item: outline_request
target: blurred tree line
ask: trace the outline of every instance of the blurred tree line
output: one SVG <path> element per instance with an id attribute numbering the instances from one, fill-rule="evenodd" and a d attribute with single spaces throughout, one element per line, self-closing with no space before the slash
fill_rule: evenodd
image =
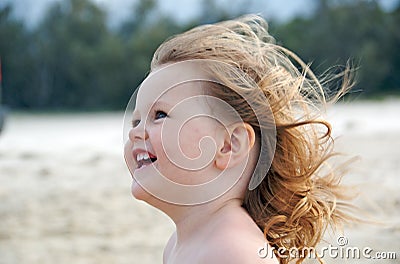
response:
<path id="1" fill-rule="evenodd" d="M 168 37 L 199 24 L 210 23 L 237 16 L 246 12 L 245 0 L 229 11 L 217 6 L 213 0 L 204 0 L 199 16 L 184 25 L 178 23 L 172 18 L 162 14 L 157 8 L 157 0 L 141 0 L 131 7 L 131 14 L 128 19 L 115 28 L 110 28 L 107 24 L 106 12 L 89 0 L 67 0 L 59 2 L 55 2 L 48 10 L 38 26 L 32 29 L 13 17 L 11 4 L 0 8 L 0 53 L 3 77 L 3 104 L 15 109 L 62 109 L 85 110 L 124 109 L 133 91 L 145 77 L 148 72 L 151 57 L 158 45 Z M 400 94 L 400 54 L 397 50 L 400 46 L 400 0 L 395 9 L 388 13 L 383 11 L 375 1 L 317 0 L 317 8 L 312 15 L 305 17 L 297 17 L 286 23 L 271 23 L 271 31 L 277 41 L 297 53 L 307 62 L 312 62 L 312 67 L 317 73 L 321 73 L 332 65 L 344 64 L 349 58 L 354 60 L 359 67 L 358 74 L 358 88 L 361 97 L 367 97 L 391 94 Z"/>

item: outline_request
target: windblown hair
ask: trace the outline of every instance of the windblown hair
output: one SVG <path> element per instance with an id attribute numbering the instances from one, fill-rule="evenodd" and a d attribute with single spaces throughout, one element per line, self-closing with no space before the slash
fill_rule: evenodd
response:
<path id="1" fill-rule="evenodd" d="M 340 164 L 335 168 L 327 162 L 335 155 L 331 133 L 331 124 L 321 117 L 326 105 L 334 102 L 352 86 L 352 70 L 347 66 L 342 72 L 319 81 L 306 64 L 293 53 L 285 48 L 276 44 L 274 38 L 269 35 L 267 23 L 260 17 L 253 15 L 248 15 L 240 18 L 211 25 L 203 25 L 171 38 L 162 44 L 155 53 L 151 65 L 152 69 L 163 64 L 198 59 L 210 59 L 222 62 L 237 68 L 249 76 L 252 82 L 247 82 L 245 78 L 228 79 L 223 71 L 215 71 L 214 76 L 224 85 L 210 85 L 211 92 L 237 110 L 244 122 L 250 123 L 260 138 L 260 125 L 253 110 L 237 92 L 244 86 L 261 90 L 268 101 L 258 107 L 270 107 L 276 124 L 276 148 L 270 169 L 263 172 L 266 176 L 256 189 L 246 191 L 243 206 L 264 233 L 267 240 L 274 247 L 297 248 L 300 253 L 304 249 L 316 246 L 328 226 L 335 226 L 351 218 L 347 213 L 348 204 L 344 202 L 348 198 L 339 182 L 345 171 L 345 163 Z M 322 87 L 334 79 L 339 83 L 340 88 L 333 93 Z M 299 264 L 307 256 L 291 257 L 287 251 L 285 257 L 279 258 L 281 263 L 287 263 L 295 258 Z"/>

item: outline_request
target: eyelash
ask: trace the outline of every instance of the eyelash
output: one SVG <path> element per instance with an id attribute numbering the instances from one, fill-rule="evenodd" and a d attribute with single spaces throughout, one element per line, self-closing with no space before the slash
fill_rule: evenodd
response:
<path id="1" fill-rule="evenodd" d="M 155 113 L 154 118 L 157 120 L 161 118 L 164 118 L 168 116 L 164 111 L 160 110 L 156 110 Z M 157 117 L 159 113 L 164 114 L 164 117 Z"/>
<path id="2" fill-rule="evenodd" d="M 139 125 L 140 121 L 139 119 L 135 119 L 137 120 L 132 120 L 132 127 L 134 128 Z"/>
<path id="3" fill-rule="evenodd" d="M 169 116 L 163 111 L 161 110 L 157 110 L 155 111 L 154 112 L 154 119 L 156 120 L 161 119 Z M 141 121 L 140 119 L 134 119 L 136 120 L 132 120 L 132 127 L 134 127 L 138 126 Z M 160 114 L 162 114 L 165 116 L 163 117 L 156 117 Z"/>

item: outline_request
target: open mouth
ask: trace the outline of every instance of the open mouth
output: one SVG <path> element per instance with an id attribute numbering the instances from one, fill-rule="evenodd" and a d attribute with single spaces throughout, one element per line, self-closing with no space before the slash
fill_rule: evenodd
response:
<path id="1" fill-rule="evenodd" d="M 137 169 L 142 168 L 140 167 L 146 166 L 150 164 L 155 162 L 157 159 L 157 157 L 150 153 L 144 152 L 142 153 L 138 153 L 136 157 L 137 167 Z"/>

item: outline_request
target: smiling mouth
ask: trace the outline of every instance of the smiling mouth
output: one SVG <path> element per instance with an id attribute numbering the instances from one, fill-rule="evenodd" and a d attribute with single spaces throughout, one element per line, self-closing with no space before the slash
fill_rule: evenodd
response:
<path id="1" fill-rule="evenodd" d="M 137 161 L 137 169 L 141 168 L 142 167 L 146 166 L 153 163 L 157 160 L 157 157 L 149 153 L 142 153 L 138 154 L 136 159 Z"/>

